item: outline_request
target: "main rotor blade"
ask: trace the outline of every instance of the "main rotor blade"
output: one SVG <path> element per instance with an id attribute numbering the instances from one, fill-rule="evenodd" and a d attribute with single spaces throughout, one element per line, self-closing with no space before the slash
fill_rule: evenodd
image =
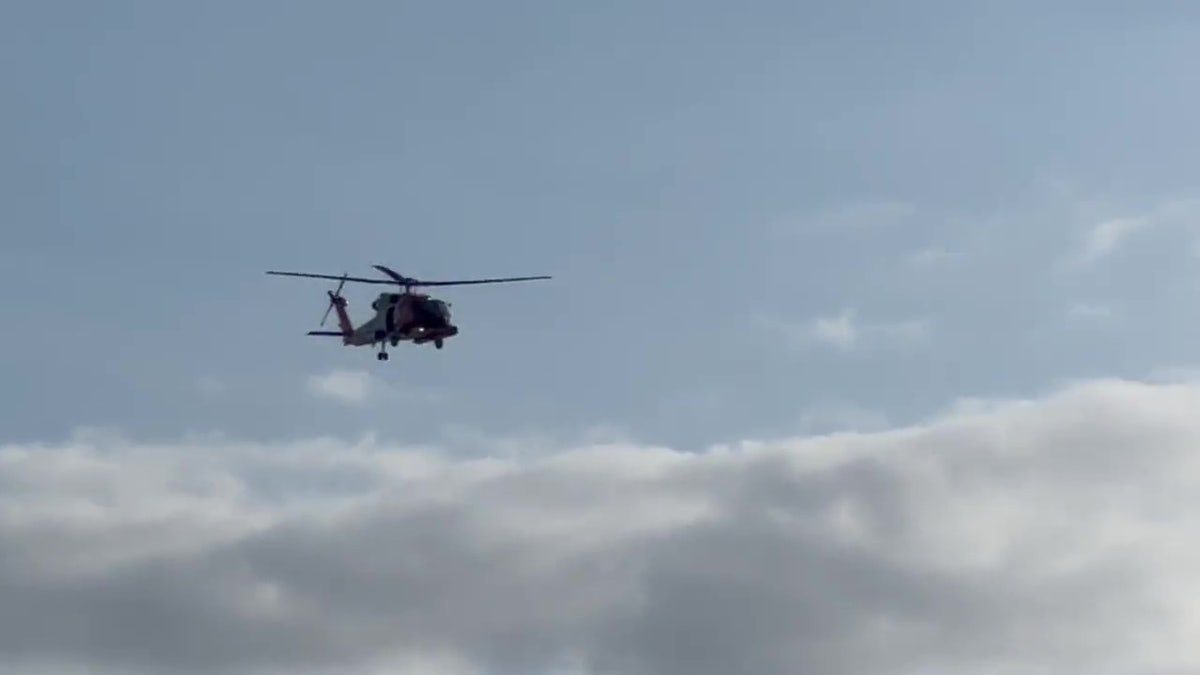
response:
<path id="1" fill-rule="evenodd" d="M 348 281 L 360 283 L 384 285 L 398 285 L 412 287 L 426 287 L 489 284 L 552 279 L 547 275 L 443 281 L 425 281 L 401 275 L 383 265 L 374 265 L 375 268 L 388 275 L 390 279 L 382 279 L 296 272 L 280 271 L 269 271 L 265 274 L 272 275 Z"/>
<path id="2" fill-rule="evenodd" d="M 417 281 L 412 285 L 425 287 L 440 286 L 467 285 L 501 283 L 551 279 L 551 276 L 543 275 L 533 276 L 483 279 L 443 281 Z"/>
<path id="3" fill-rule="evenodd" d="M 273 275 L 298 277 L 351 281 L 360 283 L 377 284 L 394 284 L 394 281 L 386 279 L 377 279 L 358 277 L 352 277 L 341 275 L 331 275 L 307 273 L 278 271 L 267 271 L 266 274 Z"/>
<path id="4" fill-rule="evenodd" d="M 441 281 L 426 281 L 404 276 L 385 266 L 376 264 L 372 266 L 386 274 L 401 285 L 416 287 L 422 287 L 502 283 L 522 281 L 550 279 L 550 276 L 533 276 L 463 280 Z"/>

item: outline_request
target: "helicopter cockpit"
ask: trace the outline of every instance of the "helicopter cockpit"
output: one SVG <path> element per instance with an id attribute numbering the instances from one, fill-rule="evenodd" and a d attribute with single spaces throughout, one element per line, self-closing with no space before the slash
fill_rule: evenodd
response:
<path id="1" fill-rule="evenodd" d="M 423 298 L 419 304 L 419 312 L 424 315 L 435 324 L 440 324 L 442 327 L 450 325 L 451 315 L 448 303 L 438 299 L 432 298 Z"/>

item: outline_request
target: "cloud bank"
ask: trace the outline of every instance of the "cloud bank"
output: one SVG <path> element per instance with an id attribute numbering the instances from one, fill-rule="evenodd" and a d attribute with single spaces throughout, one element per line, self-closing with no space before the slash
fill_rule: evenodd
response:
<path id="1" fill-rule="evenodd" d="M 19 671 L 117 673 L 547 673 L 652 675 L 775 675 L 1052 673 L 1135 674 L 1196 672 L 1200 664 L 1200 389 L 1192 384 L 1081 383 L 1044 399 L 963 408 L 915 428 L 743 444 L 693 455 L 664 448 L 598 444 L 522 460 L 458 459 L 426 449 L 325 440 L 273 446 L 201 440 L 162 447 L 102 437 L 46 446 L 0 445 L 0 665 Z"/>

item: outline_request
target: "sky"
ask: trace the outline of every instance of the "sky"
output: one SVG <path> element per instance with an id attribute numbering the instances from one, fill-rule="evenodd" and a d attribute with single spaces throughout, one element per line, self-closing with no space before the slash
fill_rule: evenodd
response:
<path id="1" fill-rule="evenodd" d="M 0 277 L 7 311 L 0 356 L 0 672 L 217 672 L 652 675 L 723 673 L 1093 673 L 1170 675 L 1200 669 L 1197 526 L 1200 292 L 1200 74 L 1200 7 L 1184 2 L 711 2 L 167 2 L 58 0 L 1 5 Z M 548 282 L 438 289 L 462 330 L 441 349 L 400 345 L 389 360 L 304 333 L 318 327 L 330 282 L 265 276 L 269 269 L 373 276 L 373 263 L 429 280 L 550 274 Z M 348 285 L 349 313 L 362 322 L 377 287 Z"/>

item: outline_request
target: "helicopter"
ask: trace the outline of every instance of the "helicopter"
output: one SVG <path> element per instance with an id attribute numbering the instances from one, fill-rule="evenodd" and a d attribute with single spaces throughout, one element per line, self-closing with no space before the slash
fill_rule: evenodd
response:
<path id="1" fill-rule="evenodd" d="M 424 293 L 412 292 L 413 288 L 424 287 L 486 284 L 548 279 L 550 275 L 445 281 L 423 281 L 402 275 L 383 265 L 375 264 L 374 268 L 389 278 L 371 278 L 284 271 L 266 271 L 268 275 L 329 279 L 340 281 L 334 291 L 327 291 L 329 302 L 320 325 L 324 326 L 331 311 L 336 310 L 339 331 L 318 330 L 310 331 L 306 335 L 340 337 L 345 346 L 379 346 L 377 360 L 388 361 L 387 348 L 389 344 L 393 347 L 404 341 L 419 345 L 432 342 L 436 349 L 442 349 L 446 339 L 458 334 L 460 329 L 452 322 L 449 303 Z M 346 281 L 370 284 L 396 285 L 403 288 L 403 292 L 381 292 L 371 304 L 374 316 L 356 328 L 347 311 L 347 301 L 340 293 Z"/>

